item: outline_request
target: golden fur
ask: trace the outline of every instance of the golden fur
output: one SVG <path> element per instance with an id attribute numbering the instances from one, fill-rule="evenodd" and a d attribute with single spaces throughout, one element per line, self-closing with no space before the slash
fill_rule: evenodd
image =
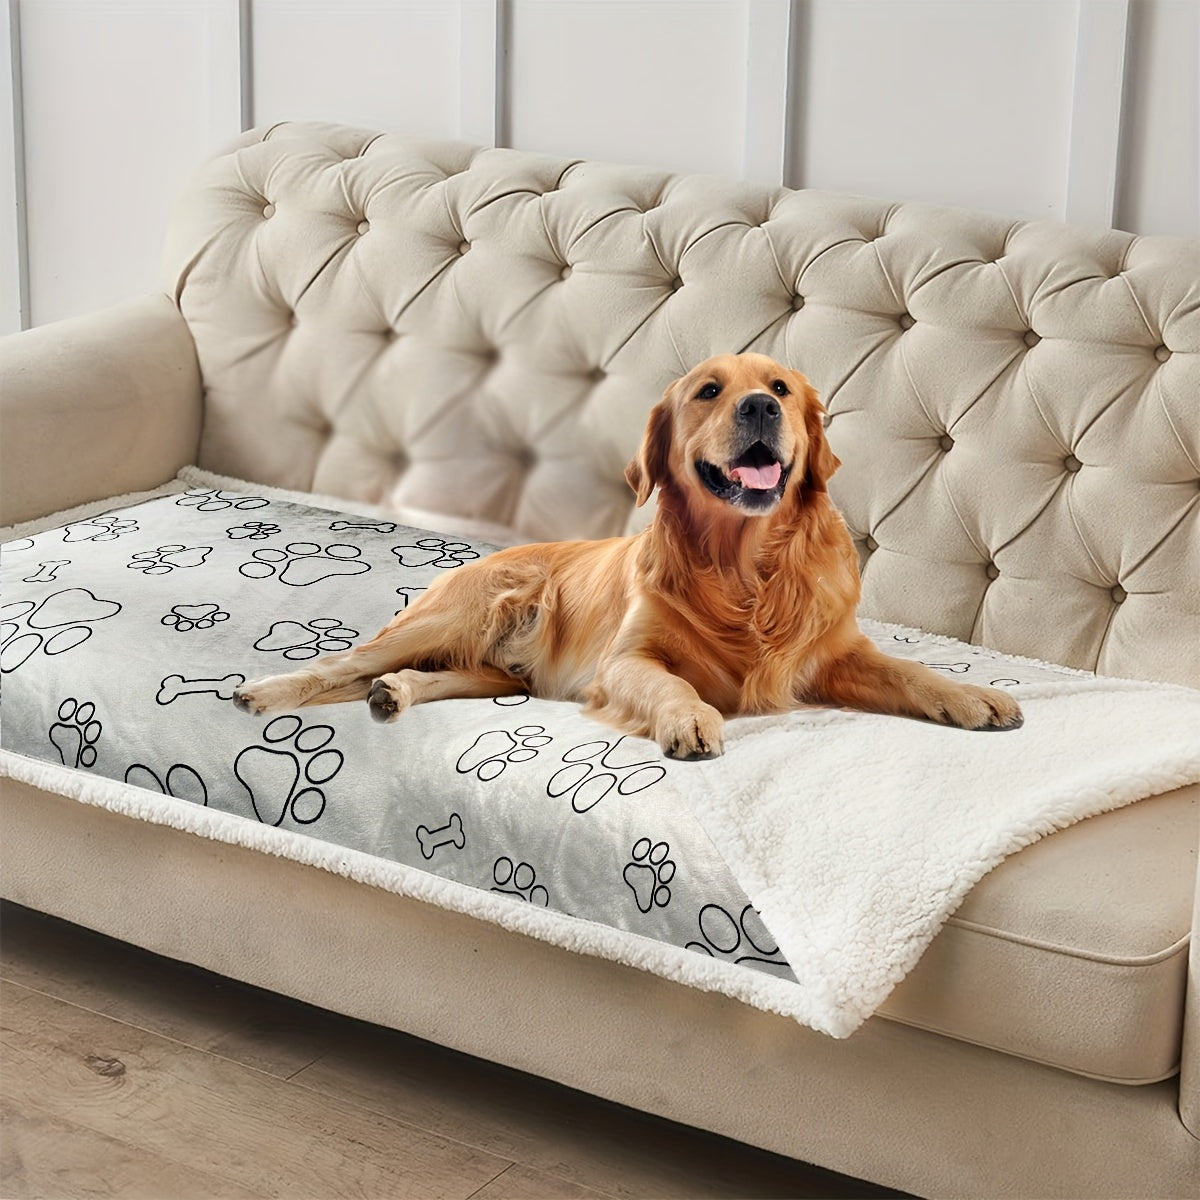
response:
<path id="1" fill-rule="evenodd" d="M 623 731 L 654 738 L 672 758 L 708 758 L 722 753 L 724 715 L 785 711 L 812 702 L 917 717 L 973 729 L 1020 725 L 1020 708 L 1005 692 L 953 682 L 924 666 L 884 656 L 858 629 L 855 617 L 860 588 L 855 551 L 825 486 L 838 464 L 824 436 L 821 404 L 807 379 L 760 354 L 710 358 L 671 385 L 650 414 L 643 444 L 625 474 L 641 506 L 659 489 L 653 524 L 636 536 L 595 541 L 547 543 L 509 548 L 446 575 L 369 642 L 291 673 L 247 683 L 234 699 L 254 712 L 368 698 L 374 716 L 393 721 L 411 704 L 449 697 L 488 697 L 520 693 L 583 702 L 587 713 Z"/>

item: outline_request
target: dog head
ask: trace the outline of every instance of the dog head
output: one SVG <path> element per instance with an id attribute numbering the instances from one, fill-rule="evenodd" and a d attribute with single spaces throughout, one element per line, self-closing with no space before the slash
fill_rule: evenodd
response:
<path id="1" fill-rule="evenodd" d="M 646 502 L 656 486 L 697 508 L 703 507 L 715 515 L 766 516 L 776 512 L 787 497 L 823 490 L 839 463 L 824 437 L 823 410 L 817 395 L 805 377 L 758 353 L 720 355 L 706 360 L 670 385 L 650 415 L 642 446 L 626 470 L 626 478 L 636 494 L 639 507 Z"/>

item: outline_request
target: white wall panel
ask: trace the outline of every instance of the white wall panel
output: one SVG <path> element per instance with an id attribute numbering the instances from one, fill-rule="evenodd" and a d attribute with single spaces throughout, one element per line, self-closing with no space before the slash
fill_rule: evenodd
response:
<path id="1" fill-rule="evenodd" d="M 83 311 L 159 286 L 159 251 L 170 203 L 190 171 L 247 124 L 312 118 L 584 156 L 982 208 L 1011 215 L 1112 223 L 1135 232 L 1200 233 L 1200 0 L 0 0 L 0 331 Z"/>
<path id="2" fill-rule="evenodd" d="M 161 287 L 160 254 L 169 205 L 196 164 L 238 133 L 237 7 L 226 0 L 24 0 L 19 7 L 31 321 L 35 324 L 82 312 Z"/>
<path id="3" fill-rule="evenodd" d="M 1077 22 L 1077 5 L 1066 0 L 811 0 L 799 59 L 801 107 L 793 158 L 799 182 L 805 186 L 972 206 L 1019 216 L 1060 216 L 1064 210 Z"/>
<path id="4" fill-rule="evenodd" d="M 510 144 L 525 149 L 661 166 L 677 170 L 741 173 L 745 127 L 747 0 L 511 0 L 509 14 L 508 132 Z"/>
<path id="5" fill-rule="evenodd" d="M 457 137 L 459 129 L 459 5 L 453 0 L 254 0 L 252 8 L 253 80 L 253 123 L 266 124 L 282 120 L 323 120 L 434 137 Z"/>

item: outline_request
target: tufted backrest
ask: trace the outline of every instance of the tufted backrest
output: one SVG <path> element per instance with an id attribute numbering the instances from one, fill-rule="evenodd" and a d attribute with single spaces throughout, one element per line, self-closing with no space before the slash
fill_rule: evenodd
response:
<path id="1" fill-rule="evenodd" d="M 259 482 L 494 522 L 530 539 L 611 535 L 644 523 L 622 476 L 651 406 L 672 379 L 715 351 L 761 350 L 808 374 L 828 405 L 828 436 L 843 464 L 831 488 L 862 554 L 865 615 L 923 627 L 1013 652 L 1111 673 L 1200 683 L 1200 242 L 1009 220 L 954 209 L 776 188 L 306 123 L 254 131 L 204 169 L 178 205 L 167 240 L 171 287 L 194 335 L 207 390 L 201 466 Z"/>

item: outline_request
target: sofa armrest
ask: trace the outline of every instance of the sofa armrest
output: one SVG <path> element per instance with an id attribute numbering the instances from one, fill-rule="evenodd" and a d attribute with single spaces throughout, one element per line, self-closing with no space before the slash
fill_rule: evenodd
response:
<path id="1" fill-rule="evenodd" d="M 61 321 L 0 339 L 0 525 L 14 524 L 82 503 L 154 487 L 172 477 L 183 466 L 195 461 L 199 440 L 203 390 L 194 344 L 184 319 L 166 295 L 155 295 L 77 318 Z"/>
<path id="2" fill-rule="evenodd" d="M 1181 1054 L 1179 1110 L 1182 1123 L 1194 1137 L 1200 1140 L 1200 879 L 1198 879 L 1194 901 Z"/>

